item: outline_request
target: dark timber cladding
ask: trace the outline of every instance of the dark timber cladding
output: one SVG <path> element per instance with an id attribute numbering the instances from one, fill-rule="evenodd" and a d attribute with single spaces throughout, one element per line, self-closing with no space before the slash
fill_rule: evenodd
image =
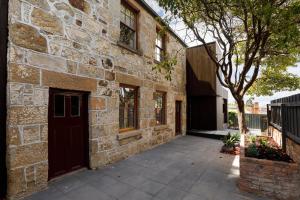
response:
<path id="1" fill-rule="evenodd" d="M 217 85 L 216 82 L 216 72 L 215 74 L 216 67 L 203 46 L 198 46 L 187 49 L 187 92 L 188 104 L 187 113 L 188 111 L 187 120 L 187 125 L 189 130 L 217 130 L 217 123 L 216 92 Z M 215 54 L 216 48 L 215 42 L 208 45 L 212 50 Z"/>
<path id="2" fill-rule="evenodd" d="M 0 199 L 4 198 L 4 197 L 6 193 L 6 187 L 7 181 L 5 161 L 6 149 L 6 94 L 7 72 L 7 43 L 8 31 L 7 27 L 8 21 L 8 0 L 1 0 L 0 3 Z"/>
<path id="3" fill-rule="evenodd" d="M 291 96 L 271 101 L 271 103 L 268 107 L 268 121 L 270 126 L 272 126 L 277 129 L 282 133 L 282 146 L 284 150 L 286 146 L 286 137 L 299 144 L 300 144 L 300 94 L 299 94 Z"/>

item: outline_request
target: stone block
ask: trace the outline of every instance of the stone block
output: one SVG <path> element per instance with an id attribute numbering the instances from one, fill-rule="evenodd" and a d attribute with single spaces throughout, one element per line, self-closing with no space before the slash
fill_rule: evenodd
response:
<path id="1" fill-rule="evenodd" d="M 40 84 L 40 70 L 36 68 L 30 66 L 24 65 L 14 64 L 10 64 L 9 67 L 9 81 L 23 83 Z"/>
<path id="2" fill-rule="evenodd" d="M 8 178 L 7 182 L 8 186 L 7 191 L 7 195 L 8 197 L 12 197 L 23 193 L 26 191 L 26 182 L 25 177 L 24 168 L 18 168 L 16 169 L 9 169 L 7 173 Z"/>
<path id="3" fill-rule="evenodd" d="M 23 140 L 24 144 L 26 144 L 40 141 L 40 129 L 39 125 L 34 125 L 32 126 L 24 126 L 23 129 Z"/>
<path id="4" fill-rule="evenodd" d="M 74 75 L 70 75 L 62 73 L 53 72 L 45 70 L 42 70 L 42 84 L 49 87 L 50 87 L 73 90 L 90 91 L 96 91 L 97 87 L 97 81 L 93 79 L 89 78 L 79 77 Z"/>
<path id="5" fill-rule="evenodd" d="M 118 81 L 120 83 L 136 86 L 141 86 L 142 84 L 142 80 L 133 76 L 131 76 L 119 73 L 116 73 L 116 81 Z"/>
<path id="6" fill-rule="evenodd" d="M 44 11 L 40 9 L 34 8 L 31 15 L 31 20 L 32 24 L 39 27 L 44 31 L 51 34 L 59 35 L 63 35 L 63 28 L 59 18 Z"/>
<path id="7" fill-rule="evenodd" d="M 8 124 L 11 125 L 25 125 L 32 124 L 47 123 L 48 119 L 48 108 L 43 106 L 35 106 L 37 107 L 31 106 L 25 106 L 27 107 L 19 106 L 13 106 L 8 109 Z"/>
<path id="8" fill-rule="evenodd" d="M 48 140 L 48 124 L 43 124 L 45 125 L 40 125 L 40 140 L 43 142 L 47 142 Z"/>
<path id="9" fill-rule="evenodd" d="M 48 0 L 28 0 L 26 1 L 33 5 L 43 9 L 47 11 L 51 10 L 50 9 L 50 7 L 47 1 Z"/>
<path id="10" fill-rule="evenodd" d="M 23 97 L 24 89 L 24 85 L 19 83 L 9 83 L 9 104 L 12 105 L 23 105 Z"/>
<path id="11" fill-rule="evenodd" d="M 10 26 L 10 37 L 12 42 L 17 45 L 24 48 L 30 49 L 36 51 L 45 53 L 48 51 L 47 48 L 47 42 L 46 38 L 41 35 L 38 31 L 38 30 L 28 25 L 19 23 L 15 23 Z"/>
<path id="12" fill-rule="evenodd" d="M 18 127 L 8 127 L 7 130 L 7 141 L 8 145 L 12 145 L 12 146 L 16 145 L 20 145 L 21 144 L 20 135 L 20 131 Z"/>
<path id="13" fill-rule="evenodd" d="M 101 97 L 92 97 L 91 100 L 91 109 L 94 110 L 105 110 L 106 108 L 106 99 Z"/>
<path id="14" fill-rule="evenodd" d="M 67 69 L 68 73 L 75 74 L 77 73 L 77 63 L 72 61 L 69 61 L 68 59 L 67 64 Z"/>
<path id="15" fill-rule="evenodd" d="M 38 185 L 43 188 L 43 187 L 47 186 L 48 180 L 48 161 L 44 162 L 42 162 L 38 164 L 35 165 L 35 181 L 36 185 Z"/>
<path id="16" fill-rule="evenodd" d="M 28 55 L 28 64 L 35 66 L 37 66 L 50 70 L 62 72 L 66 72 L 67 70 L 67 64 L 66 60 L 60 57 L 56 57 L 45 54 L 40 54 L 32 53 Z"/>
<path id="17" fill-rule="evenodd" d="M 27 187 L 29 187 L 35 184 L 35 167 L 33 166 L 28 166 L 30 167 L 26 167 L 25 170 L 25 174 Z"/>
<path id="18" fill-rule="evenodd" d="M 111 59 L 109 58 L 105 58 L 102 60 L 102 64 L 105 69 L 112 69 L 113 67 L 113 63 Z"/>
<path id="19" fill-rule="evenodd" d="M 55 3 L 54 6 L 57 10 L 66 12 L 67 13 L 71 16 L 74 17 L 74 15 L 75 15 L 73 10 L 68 4 L 64 3 Z"/>
<path id="20" fill-rule="evenodd" d="M 104 70 L 100 68 L 95 66 L 89 65 L 80 64 L 78 68 L 78 74 L 81 75 L 90 77 L 95 78 L 103 79 L 104 77 Z"/>
<path id="21" fill-rule="evenodd" d="M 77 28 L 75 27 L 71 27 L 66 29 L 68 30 L 66 31 L 68 36 L 71 40 L 75 41 L 81 44 L 88 44 L 90 43 L 92 39 L 90 35 L 85 31 Z"/>
<path id="22" fill-rule="evenodd" d="M 109 71 L 105 71 L 105 79 L 109 81 L 114 81 L 115 79 L 115 73 Z"/>
<path id="23" fill-rule="evenodd" d="M 80 62 L 82 59 L 82 55 L 79 51 L 69 48 L 63 48 L 61 54 L 61 56 L 69 60 L 75 61 L 76 62 Z"/>
<path id="24" fill-rule="evenodd" d="M 8 167 L 12 169 L 17 168 L 28 165 L 33 165 L 33 164 L 48 160 L 48 145 L 47 141 L 42 143 L 34 143 L 29 145 L 25 145 L 16 147 L 12 147 L 8 149 Z"/>
<path id="25" fill-rule="evenodd" d="M 69 0 L 70 5 L 71 5 L 75 8 L 80 10 L 88 14 L 91 12 L 90 4 L 87 1 L 83 0 Z"/>

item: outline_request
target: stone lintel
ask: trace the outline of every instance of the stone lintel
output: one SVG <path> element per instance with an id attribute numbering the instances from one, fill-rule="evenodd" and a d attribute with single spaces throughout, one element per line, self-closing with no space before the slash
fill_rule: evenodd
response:
<path id="1" fill-rule="evenodd" d="M 120 83 L 136 86 L 141 86 L 142 84 L 142 80 L 139 79 L 133 76 L 125 75 L 127 74 L 116 73 L 116 81 L 118 81 Z"/>
<path id="2" fill-rule="evenodd" d="M 42 70 L 42 85 L 55 88 L 64 89 L 74 90 L 83 91 L 96 91 L 97 87 L 97 80 L 89 78 L 66 74 L 64 73 L 53 72 L 45 70 Z"/>
<path id="3" fill-rule="evenodd" d="M 157 84 L 156 83 L 155 88 L 156 91 L 166 92 L 170 89 L 168 87 L 163 85 Z"/>

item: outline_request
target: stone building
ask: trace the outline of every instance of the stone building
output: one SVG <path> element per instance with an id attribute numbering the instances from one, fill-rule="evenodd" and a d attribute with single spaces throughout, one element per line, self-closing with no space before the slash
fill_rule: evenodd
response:
<path id="1" fill-rule="evenodd" d="M 185 134 L 186 126 L 186 101 L 185 82 L 186 46 L 172 30 L 163 31 L 163 26 L 157 19 L 157 15 L 143 0 L 9 0 L 8 19 L 9 32 L 7 54 L 7 68 L 6 107 L 7 111 L 6 124 L 6 149 L 7 195 L 8 199 L 18 199 L 46 188 L 49 181 L 63 174 L 85 167 L 93 169 L 99 168 L 168 141 L 180 134 Z M 161 62 L 166 54 L 177 57 L 177 61 L 171 81 L 167 81 L 163 73 L 158 73 L 152 69 L 156 62 Z M 5 5 L 0 10 L 4 14 Z M 1 26 L 6 22 L 1 22 Z"/>

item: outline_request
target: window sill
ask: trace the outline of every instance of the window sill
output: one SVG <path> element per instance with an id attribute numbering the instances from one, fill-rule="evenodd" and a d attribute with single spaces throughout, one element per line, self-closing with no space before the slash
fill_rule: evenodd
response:
<path id="1" fill-rule="evenodd" d="M 117 135 L 117 140 L 119 141 L 120 145 L 124 145 L 134 141 L 138 140 L 142 138 L 142 134 L 141 130 L 133 130 L 131 131 L 120 133 Z"/>
<path id="2" fill-rule="evenodd" d="M 118 46 L 131 52 L 140 56 L 142 56 L 142 54 L 139 50 L 135 49 L 132 48 L 128 46 L 123 43 L 118 41 L 117 44 Z"/>
<path id="3" fill-rule="evenodd" d="M 157 125 L 154 127 L 154 131 L 159 131 L 164 130 L 169 128 L 170 127 L 166 124 L 161 124 L 163 125 Z"/>

